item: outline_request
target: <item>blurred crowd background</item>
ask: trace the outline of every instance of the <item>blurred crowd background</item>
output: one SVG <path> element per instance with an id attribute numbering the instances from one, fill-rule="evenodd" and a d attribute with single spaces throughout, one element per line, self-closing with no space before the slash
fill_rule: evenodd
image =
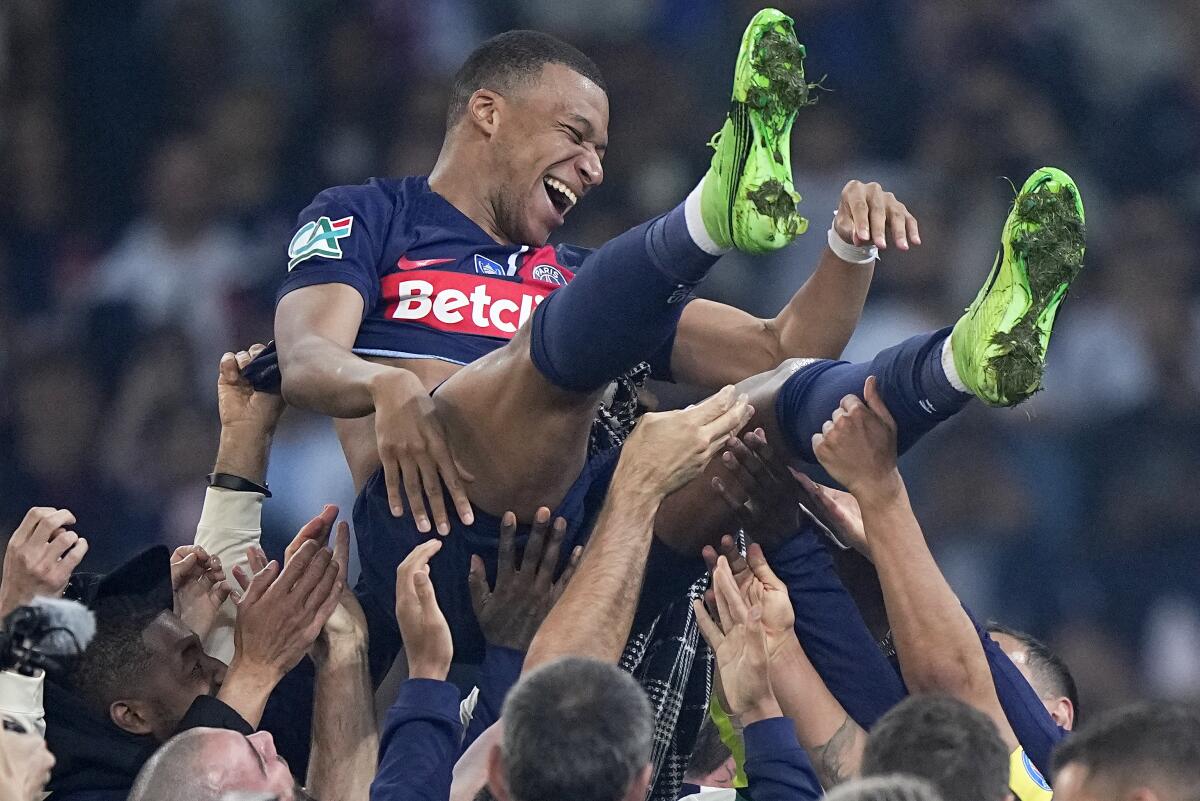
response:
<path id="1" fill-rule="evenodd" d="M 295 214 L 324 186 L 429 171 L 440 147 L 448 79 L 481 39 L 512 27 L 534 27 L 561 35 L 597 59 L 609 83 L 613 111 L 605 180 L 555 239 L 593 246 L 681 200 L 707 166 L 706 140 L 721 125 L 739 33 L 759 3 L 712 0 L 105 0 L 6 0 L 0 8 L 0 530 L 8 532 L 33 503 L 71 508 L 92 547 L 85 566 L 102 570 L 152 542 L 191 543 L 216 445 L 215 381 L 220 354 L 271 338 L 273 303 Z M 920 519 L 950 579 L 975 611 L 1048 638 L 1077 672 L 1086 711 L 1138 696 L 1200 697 L 1200 311 L 1193 232 L 1200 210 L 1200 15 L 1198 3 L 1143 0 L 1134 12 L 1121 0 L 907 0 L 780 0 L 808 49 L 807 73 L 827 90 L 795 125 L 794 164 L 811 230 L 797 245 L 769 258 L 728 257 L 709 280 L 704 293 L 761 314 L 773 314 L 811 272 L 845 180 L 878 180 L 901 197 L 920 220 L 924 246 L 908 254 L 884 253 L 850 358 L 863 358 L 911 333 L 950 323 L 971 298 L 991 265 L 1012 187 L 1042 163 L 1062 166 L 1078 179 L 1090 214 L 1088 264 L 1055 335 L 1046 392 L 1014 411 L 973 408 L 931 436 L 905 462 Z M 267 539 L 289 536 L 328 499 L 350 510 L 354 491 L 328 422 L 289 411 L 277 437 L 270 476 L 277 497 L 266 505 Z"/>

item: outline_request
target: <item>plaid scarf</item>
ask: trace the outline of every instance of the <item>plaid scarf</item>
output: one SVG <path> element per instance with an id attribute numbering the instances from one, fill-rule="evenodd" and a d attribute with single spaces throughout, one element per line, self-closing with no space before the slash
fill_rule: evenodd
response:
<path id="1" fill-rule="evenodd" d="M 713 659 L 710 650 L 700 636 L 691 600 L 702 597 L 709 584 L 708 576 L 702 576 L 690 587 L 686 596 L 674 602 L 641 630 L 632 632 L 619 663 L 620 667 L 633 675 L 646 692 L 654 711 L 655 722 L 652 753 L 653 777 L 647 801 L 676 801 L 699 731 L 707 713 L 712 686 Z M 592 430 L 590 447 L 593 454 L 622 444 L 645 409 L 639 403 L 638 392 L 650 375 L 649 366 L 643 363 L 618 380 L 611 400 L 601 405 Z"/>

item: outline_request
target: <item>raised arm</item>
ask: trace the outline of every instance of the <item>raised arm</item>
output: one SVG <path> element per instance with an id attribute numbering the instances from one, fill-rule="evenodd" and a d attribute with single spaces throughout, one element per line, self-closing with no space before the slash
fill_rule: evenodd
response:
<path id="1" fill-rule="evenodd" d="M 899 200 L 876 183 L 850 182 L 844 187 L 833 225 L 833 242 L 839 251 L 826 247 L 814 272 L 775 318 L 761 319 L 735 308 L 706 300 L 692 301 L 683 312 L 671 355 L 671 371 L 676 380 L 712 389 L 776 368 L 789 357 L 839 358 L 858 323 L 873 275 L 874 259 L 867 251 L 871 246 L 884 250 L 890 240 L 899 251 L 921 243 L 916 220 Z M 855 256 L 854 263 L 838 256 Z"/>
<path id="2" fill-rule="evenodd" d="M 1002 709 L 980 639 L 967 613 L 937 566 L 913 512 L 896 463 L 896 427 L 871 376 L 864 388 L 864 400 L 848 395 L 820 434 L 814 435 L 814 451 L 824 468 L 856 498 L 861 510 L 867 548 L 878 572 L 903 676 L 911 693 L 947 693 L 990 716 L 1010 750 L 1019 744 Z"/>
<path id="3" fill-rule="evenodd" d="M 734 387 L 727 387 L 705 401 L 686 410 L 644 415 L 625 444 L 608 494 L 575 575 L 535 636 L 524 664 L 525 671 L 563 656 L 583 656 L 616 662 L 626 643 L 635 613 L 651 544 L 654 519 L 663 498 L 698 475 L 729 437 L 745 425 L 752 413 L 745 396 L 736 397 Z"/>

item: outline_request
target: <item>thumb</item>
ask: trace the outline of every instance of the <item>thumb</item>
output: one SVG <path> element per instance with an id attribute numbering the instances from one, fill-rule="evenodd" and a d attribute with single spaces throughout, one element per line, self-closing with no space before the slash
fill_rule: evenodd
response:
<path id="1" fill-rule="evenodd" d="M 767 561 L 761 547 L 758 543 L 751 543 L 747 549 L 747 560 L 754 575 L 764 584 L 773 588 L 783 588 L 784 584 L 773 571 Z"/>
<path id="2" fill-rule="evenodd" d="M 895 429 L 894 420 L 883 399 L 878 387 L 878 379 L 873 375 L 868 377 L 864 386 L 864 399 L 869 409 L 873 412 L 891 429 Z"/>
<path id="3" fill-rule="evenodd" d="M 472 604 L 477 616 L 487 601 L 490 594 L 483 561 L 479 555 L 472 555 L 470 561 L 470 568 L 467 578 Z"/>

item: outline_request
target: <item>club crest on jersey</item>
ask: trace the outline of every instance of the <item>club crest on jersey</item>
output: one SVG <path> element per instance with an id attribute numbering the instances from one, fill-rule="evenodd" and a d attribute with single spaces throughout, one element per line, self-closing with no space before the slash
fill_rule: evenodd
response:
<path id="1" fill-rule="evenodd" d="M 335 221 L 324 215 L 318 219 L 304 224 L 296 233 L 289 244 L 288 253 L 290 260 L 288 266 L 289 271 L 302 261 L 315 256 L 342 260 L 343 254 L 339 241 L 351 234 L 353 217 L 349 216 Z"/>
<path id="2" fill-rule="evenodd" d="M 476 273 L 484 275 L 488 275 L 501 276 L 505 275 L 505 270 L 502 265 L 497 262 L 478 254 L 474 255 L 474 265 Z"/>
<path id="3" fill-rule="evenodd" d="M 568 282 L 564 275 L 557 267 L 547 264 L 539 264 L 534 267 L 531 274 L 533 279 L 561 286 L 565 286 Z"/>

